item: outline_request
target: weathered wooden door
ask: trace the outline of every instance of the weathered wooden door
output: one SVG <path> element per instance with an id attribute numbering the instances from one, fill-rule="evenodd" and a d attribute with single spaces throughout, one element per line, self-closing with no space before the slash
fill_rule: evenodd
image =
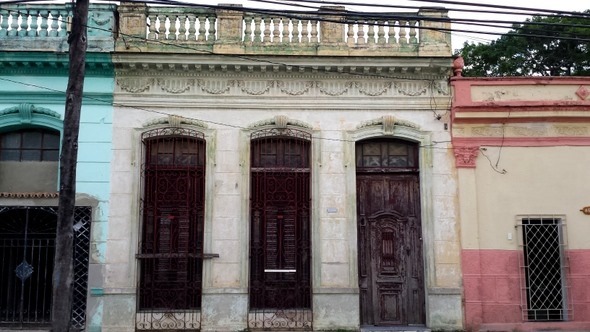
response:
<path id="1" fill-rule="evenodd" d="M 252 135 L 251 192 L 250 291 L 250 308 L 255 309 L 294 309 L 311 308 L 310 239 L 310 137 L 304 133 L 291 130 L 268 130 L 256 132 Z"/>
<path id="2" fill-rule="evenodd" d="M 420 213 L 419 182 L 417 164 L 417 147 L 410 143 L 393 140 L 373 140 L 357 144 L 357 205 L 361 325 L 423 325 L 425 321 L 424 286 Z"/>

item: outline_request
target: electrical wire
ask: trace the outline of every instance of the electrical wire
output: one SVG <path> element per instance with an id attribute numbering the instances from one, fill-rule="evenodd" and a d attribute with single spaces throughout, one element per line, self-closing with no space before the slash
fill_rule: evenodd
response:
<path id="1" fill-rule="evenodd" d="M 439 22 L 448 22 L 457 24 L 489 27 L 505 29 L 509 28 L 508 26 L 495 24 L 477 23 L 478 22 L 486 22 L 486 20 L 463 19 L 437 18 L 426 17 L 414 15 L 386 14 L 359 12 L 343 12 L 342 14 L 344 19 L 326 19 L 326 13 L 311 13 L 307 11 L 288 11 L 239 7 L 219 5 L 204 5 L 172 0 L 145 0 L 139 1 L 135 0 L 130 2 L 158 4 L 166 4 L 170 5 L 214 9 L 220 9 L 271 15 L 279 15 L 290 18 L 307 20 L 311 19 L 319 21 L 344 24 L 359 24 L 358 20 L 364 18 L 373 19 L 380 18 L 383 20 L 419 20 Z M 417 29 L 427 30 L 431 30 L 450 33 L 457 32 L 492 35 L 497 36 L 499 32 L 494 32 L 473 30 L 418 26 Z M 559 35 L 561 36 L 539 34 L 539 30 L 534 33 L 521 34 L 526 37 L 547 38 L 553 39 L 556 38 L 585 42 L 590 42 L 590 38 L 584 38 L 578 35 Z M 578 28 L 590 28 L 590 25 L 565 24 L 559 23 L 529 22 L 526 24 L 546 26 L 566 26 Z M 520 24 L 524 22 L 513 21 L 487 20 L 492 23 L 509 24 Z M 381 22 L 371 22 L 371 25 L 379 26 L 390 27 L 389 23 Z"/>
<path id="2" fill-rule="evenodd" d="M 230 124 L 211 120 L 206 120 L 194 117 L 189 117 L 168 112 L 159 111 L 133 105 L 128 105 L 112 101 L 85 95 L 83 99 L 91 100 L 115 107 L 129 108 L 150 113 L 167 116 L 173 115 L 186 120 L 194 120 L 215 125 L 237 129 L 248 129 L 248 126 L 243 126 Z M 61 90 L 31 83 L 18 81 L 0 76 L 0 80 L 12 83 L 44 90 L 65 95 L 66 91 Z M 335 138 L 329 138 L 312 136 L 312 139 L 329 141 L 350 142 L 355 142 L 357 141 Z M 436 148 L 435 144 L 451 143 L 451 141 L 432 141 L 432 145 L 427 145 L 421 146 L 421 149 L 425 147 Z M 449 148 L 441 148 L 444 149 L 451 149 Z"/>

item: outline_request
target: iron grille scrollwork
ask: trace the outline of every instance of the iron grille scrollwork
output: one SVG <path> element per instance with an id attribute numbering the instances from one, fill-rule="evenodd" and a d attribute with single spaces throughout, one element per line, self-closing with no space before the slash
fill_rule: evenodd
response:
<path id="1" fill-rule="evenodd" d="M 207 256 L 203 252 L 204 202 L 205 192 L 205 142 L 203 133 L 186 128 L 168 127 L 148 131 L 141 136 L 144 149 L 144 162 L 142 166 L 143 188 L 143 196 L 141 201 L 142 217 L 141 239 L 139 245 L 139 252 L 136 257 L 139 261 L 138 312 L 136 316 L 136 330 L 200 329 L 200 312 L 202 281 L 202 260 Z"/>
<path id="2" fill-rule="evenodd" d="M 310 219 L 310 146 L 311 134 L 289 128 L 273 128 L 254 132 L 251 136 L 251 194 L 250 285 L 250 308 L 248 323 L 249 328 L 277 328 L 310 330 L 312 326 L 311 299 L 311 283 L 310 264 L 311 260 Z"/>
<path id="3" fill-rule="evenodd" d="M 57 217 L 57 207 L 11 206 L 0 207 L 0 258 L 2 262 L 0 273 L 0 325 L 26 327 L 30 326 L 49 325 L 51 321 L 52 287 L 52 279 L 54 264 Z M 76 207 L 74 213 L 74 275 L 72 313 L 71 323 L 73 327 L 84 329 L 86 320 L 87 292 L 91 214 L 91 207 Z"/>

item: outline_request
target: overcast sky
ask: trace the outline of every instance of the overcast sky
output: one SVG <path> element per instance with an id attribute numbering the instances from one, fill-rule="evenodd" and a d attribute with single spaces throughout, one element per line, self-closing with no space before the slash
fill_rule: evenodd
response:
<path id="1" fill-rule="evenodd" d="M 461 18 L 515 21 L 523 21 L 529 16 L 521 15 L 513 15 L 507 14 L 514 11 L 479 7 L 443 4 L 435 2 L 416 0 L 332 0 L 330 1 L 345 3 L 364 3 L 419 7 L 424 6 L 430 6 L 445 7 L 451 10 L 449 16 L 455 19 Z M 526 8 L 532 8 L 549 10 L 570 11 L 582 11 L 590 9 L 590 1 L 586 0 L 517 0 L 453 0 L 456 2 L 475 4 L 488 4 L 504 6 L 516 6 Z M 241 4 L 245 7 L 264 8 L 281 8 L 294 10 L 301 8 L 293 7 L 280 7 L 255 1 L 247 0 L 177 0 L 177 1 L 197 3 L 210 5 L 213 4 Z M 475 34 L 470 34 L 463 32 L 453 32 L 453 49 L 457 49 L 461 47 L 465 41 L 487 43 L 498 37 L 497 35 Z M 386 8 L 364 7 L 352 5 L 346 5 L 346 10 L 367 11 L 413 12 L 418 9 L 404 9 Z M 486 31 L 491 32 L 504 33 L 510 29 L 496 29 L 489 27 L 467 26 L 454 24 L 452 29 Z M 478 13 L 453 11 L 452 8 L 479 9 L 483 9 L 495 11 L 505 11 L 505 14 Z M 66 0 L 57 0 L 53 2 L 66 2 Z M 0 4 L 7 1 L 8 0 L 0 0 Z"/>

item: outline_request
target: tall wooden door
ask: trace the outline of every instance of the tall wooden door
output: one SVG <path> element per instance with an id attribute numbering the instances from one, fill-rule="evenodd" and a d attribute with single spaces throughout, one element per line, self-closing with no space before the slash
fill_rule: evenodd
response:
<path id="1" fill-rule="evenodd" d="M 310 138 L 309 134 L 293 130 L 282 130 L 272 129 L 256 132 L 252 135 L 251 168 L 251 228 L 250 251 L 250 308 L 255 309 L 296 309 L 311 308 L 311 287 L 310 194 Z"/>
<path id="2" fill-rule="evenodd" d="M 403 141 L 389 140 L 374 140 L 357 144 L 357 205 L 361 325 L 425 325 L 425 308 L 419 189 L 419 179 L 417 167 L 417 147 Z"/>

